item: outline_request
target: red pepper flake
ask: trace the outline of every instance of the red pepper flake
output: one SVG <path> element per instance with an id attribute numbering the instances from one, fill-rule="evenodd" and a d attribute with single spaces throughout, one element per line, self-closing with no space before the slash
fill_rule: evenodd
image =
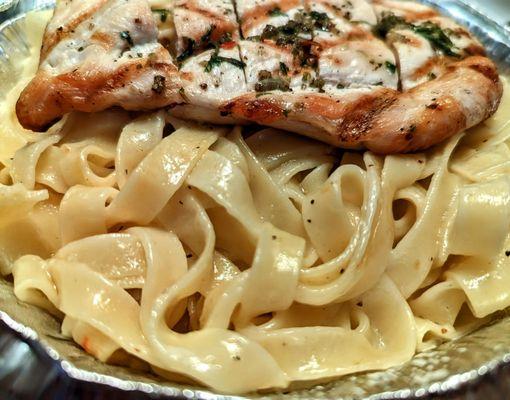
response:
<path id="1" fill-rule="evenodd" d="M 229 50 L 234 48 L 236 46 L 236 42 L 232 41 L 230 41 L 228 42 L 223 43 L 219 46 L 223 49 Z"/>

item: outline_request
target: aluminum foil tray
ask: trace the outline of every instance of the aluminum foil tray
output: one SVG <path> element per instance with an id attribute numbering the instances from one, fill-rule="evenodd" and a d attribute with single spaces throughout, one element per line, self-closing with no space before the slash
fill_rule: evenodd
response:
<path id="1" fill-rule="evenodd" d="M 214 394 L 202 388 L 181 386 L 164 380 L 156 376 L 98 362 L 72 342 L 61 336 L 59 322 L 38 308 L 19 302 L 14 296 L 11 282 L 0 279 L 0 399 L 148 399 L 227 399 L 240 398 Z M 405 365 L 384 371 L 351 375 L 330 383 L 284 393 L 251 395 L 246 398 L 283 399 L 410 399 L 459 399 L 510 400 L 510 313 L 501 313 L 497 321 L 459 340 L 444 344 L 435 349 L 418 355 Z M 423 2 L 434 6 L 470 28 L 482 41 L 503 72 L 510 73 L 510 29 L 489 16 L 491 2 L 498 3 L 499 10 L 507 10 L 507 17 L 499 20 L 510 19 L 510 2 L 506 0 L 477 1 L 461 0 L 423 0 Z M 21 0 L 15 8 L 0 14 L 0 96 L 15 79 L 15 74 L 9 66 L 9 60 L 24 54 L 21 25 L 28 10 L 53 7 L 53 0 Z"/>

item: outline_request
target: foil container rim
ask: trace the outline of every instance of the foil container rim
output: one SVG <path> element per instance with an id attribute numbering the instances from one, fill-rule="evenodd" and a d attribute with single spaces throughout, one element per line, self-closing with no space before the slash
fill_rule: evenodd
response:
<path id="1" fill-rule="evenodd" d="M 112 388 L 124 392 L 136 392 L 165 399 L 187 398 L 224 400 L 225 399 L 242 399 L 247 397 L 217 394 L 196 387 L 185 389 L 171 386 L 172 382 L 166 384 L 150 383 L 125 379 L 77 367 L 63 357 L 32 328 L 18 321 L 0 308 L 0 321 L 14 334 L 21 340 L 27 342 L 32 350 L 43 352 L 52 359 L 69 378 L 78 382 L 86 382 Z M 510 71 L 510 28 L 506 28 L 498 24 L 483 12 L 472 7 L 464 0 L 420 0 L 424 3 L 440 9 L 443 13 L 452 17 L 467 25 L 482 41 L 490 54 L 498 63 L 504 72 Z M 501 368 L 510 366 L 510 349 L 480 366 L 461 373 L 449 375 L 446 379 L 440 379 L 432 381 L 423 387 L 384 391 L 364 397 L 367 400 L 423 399 L 429 396 L 460 393 L 460 391 L 476 387 L 478 383 L 488 375 L 497 374 Z M 49 9 L 55 2 L 51 0 L 42 0 L 36 7 L 25 9 L 22 6 L 23 1 L 12 10 L 0 13 L 0 36 L 10 26 L 23 19 L 26 15 L 26 11 Z M 0 58 L 8 56 L 2 47 L 0 41 Z"/>

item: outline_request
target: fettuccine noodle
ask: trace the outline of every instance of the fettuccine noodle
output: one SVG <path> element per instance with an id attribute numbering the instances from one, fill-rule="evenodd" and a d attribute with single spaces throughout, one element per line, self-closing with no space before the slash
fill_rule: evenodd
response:
<path id="1" fill-rule="evenodd" d="M 34 71 L 37 61 L 35 54 L 27 63 L 24 78 L 6 97 L 0 112 L 0 273 L 13 276 L 15 294 L 20 300 L 42 307 L 62 320 L 62 332 L 101 361 L 140 359 L 155 372 L 171 379 L 196 382 L 222 392 L 241 393 L 263 389 L 287 388 L 294 381 L 317 381 L 360 371 L 389 368 L 407 361 L 417 352 L 467 333 L 489 320 L 493 313 L 510 306 L 510 98 L 508 91 L 498 114 L 482 125 L 425 153 L 382 157 L 371 153 L 339 152 L 326 145 L 273 129 L 260 129 L 249 135 L 240 127 L 228 128 L 199 126 L 170 118 L 165 111 L 133 115 L 117 109 L 91 115 L 72 113 L 41 135 L 22 130 L 13 112 L 19 92 Z M 44 26 L 39 18 L 32 16 L 32 26 Z"/>

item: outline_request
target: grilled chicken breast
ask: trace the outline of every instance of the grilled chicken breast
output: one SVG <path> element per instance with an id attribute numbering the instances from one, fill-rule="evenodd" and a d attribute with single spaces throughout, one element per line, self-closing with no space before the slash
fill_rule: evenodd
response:
<path id="1" fill-rule="evenodd" d="M 41 130 L 66 113 L 74 110 L 92 112 L 115 106 L 131 110 L 145 110 L 166 107 L 174 116 L 216 123 L 257 123 L 297 132 L 343 148 L 367 148 L 378 153 L 395 153 L 425 149 L 460 131 L 479 123 L 494 113 L 502 96 L 502 87 L 495 64 L 484 55 L 484 49 L 468 31 L 429 7 L 412 2 L 389 0 L 179 0 L 164 9 L 151 9 L 148 0 L 96 0 L 84 2 L 60 0 L 46 30 L 38 73 L 21 95 L 17 105 L 18 118 L 25 128 Z"/>

